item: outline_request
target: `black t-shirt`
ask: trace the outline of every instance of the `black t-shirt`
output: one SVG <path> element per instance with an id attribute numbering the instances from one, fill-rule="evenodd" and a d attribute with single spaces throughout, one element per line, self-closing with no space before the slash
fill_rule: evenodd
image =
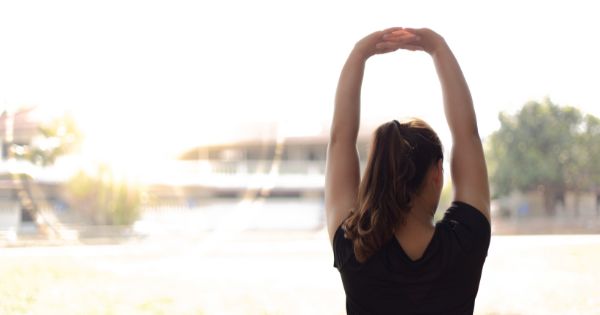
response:
<path id="1" fill-rule="evenodd" d="M 333 242 L 334 265 L 340 272 L 346 296 L 346 309 L 348 315 L 411 314 L 428 314 L 461 315 L 473 313 L 475 298 L 477 294 L 482 271 L 490 241 L 491 231 L 489 222 L 482 213 L 473 207 L 463 202 L 454 202 L 446 212 L 443 219 L 436 224 L 434 234 L 422 257 L 415 261 L 411 260 L 394 237 L 364 263 L 359 263 L 355 257 L 351 240 L 345 238 L 343 229 L 339 227 L 335 234 Z"/>

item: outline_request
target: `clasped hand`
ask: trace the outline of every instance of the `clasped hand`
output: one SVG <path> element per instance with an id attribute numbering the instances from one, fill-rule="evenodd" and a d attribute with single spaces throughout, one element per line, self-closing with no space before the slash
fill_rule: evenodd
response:
<path id="1" fill-rule="evenodd" d="M 378 31 L 368 35 L 355 44 L 354 51 L 360 54 L 365 58 L 378 54 L 382 54 L 392 52 L 401 49 L 416 51 L 425 51 L 432 55 L 444 44 L 444 40 L 440 35 L 429 29 L 423 28 L 417 29 L 398 27 L 394 27 L 382 31 Z"/>

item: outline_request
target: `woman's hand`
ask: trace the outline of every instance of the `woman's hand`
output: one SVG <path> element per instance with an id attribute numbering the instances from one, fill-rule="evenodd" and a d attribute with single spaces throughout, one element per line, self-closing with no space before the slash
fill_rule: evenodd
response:
<path id="1" fill-rule="evenodd" d="M 397 47 L 410 50 L 421 50 L 433 55 L 441 48 L 446 47 L 445 39 L 438 34 L 430 29 L 426 28 L 415 29 L 411 28 L 403 28 L 403 29 L 390 32 L 383 35 L 383 39 L 385 40 L 385 47 Z M 407 34 L 414 34 L 413 41 L 407 44 L 406 41 Z"/>
<path id="2" fill-rule="evenodd" d="M 399 27 L 394 27 L 382 31 L 378 31 L 368 35 L 356 43 L 353 52 L 359 55 L 365 60 L 376 54 L 382 54 L 392 52 L 402 48 L 404 49 L 417 50 L 421 47 L 413 44 L 419 41 L 419 36 L 414 32 L 410 32 L 403 28 Z"/>

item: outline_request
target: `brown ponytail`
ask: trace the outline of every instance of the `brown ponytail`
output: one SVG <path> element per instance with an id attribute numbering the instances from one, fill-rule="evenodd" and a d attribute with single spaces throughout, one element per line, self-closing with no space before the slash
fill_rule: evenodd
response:
<path id="1" fill-rule="evenodd" d="M 361 181 L 357 201 L 358 206 L 344 222 L 345 237 L 353 241 L 355 256 L 360 263 L 364 262 L 393 237 L 394 230 L 400 225 L 404 223 L 407 215 L 411 208 L 412 198 L 419 193 L 426 173 L 433 164 L 443 157 L 441 142 L 429 125 L 420 119 L 413 119 L 404 123 L 394 121 L 383 124 L 375 131 L 365 172 Z"/>

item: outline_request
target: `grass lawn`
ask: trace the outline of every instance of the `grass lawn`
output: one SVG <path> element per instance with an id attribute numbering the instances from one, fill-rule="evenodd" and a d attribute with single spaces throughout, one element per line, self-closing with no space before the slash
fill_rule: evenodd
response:
<path id="1" fill-rule="evenodd" d="M 317 314 L 344 315 L 344 296 L 339 275 L 332 265 L 330 249 L 325 234 L 314 233 L 294 234 L 247 234 L 211 242 L 175 239 L 134 242 L 118 245 L 106 245 L 0 248 L 0 314 L 96 314 L 100 315 L 121 314 Z M 485 315 L 532 314 L 600 314 L 600 236 L 494 236 L 483 273 L 475 314 Z"/>
<path id="2" fill-rule="evenodd" d="M 148 282 L 144 283 L 143 279 L 131 279 L 112 272 L 98 270 L 89 265 L 81 264 L 75 259 L 64 257 L 5 257 L 0 262 L 0 314 L 86 314 L 101 315 L 124 314 L 192 314 L 197 315 L 204 314 L 201 307 L 192 303 L 186 303 L 185 308 L 177 303 L 177 296 L 171 290 L 157 289 L 155 284 Z"/>

